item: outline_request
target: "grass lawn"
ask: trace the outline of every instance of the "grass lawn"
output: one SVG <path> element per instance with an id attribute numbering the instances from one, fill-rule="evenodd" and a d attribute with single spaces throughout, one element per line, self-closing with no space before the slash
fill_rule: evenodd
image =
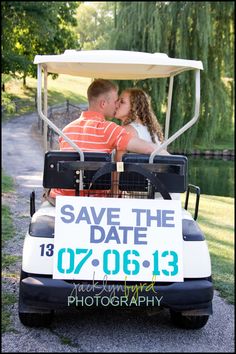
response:
<path id="1" fill-rule="evenodd" d="M 2 244 L 4 247 L 5 242 L 11 238 L 13 234 L 13 224 L 10 212 L 10 208 L 6 205 L 2 205 L 1 212 L 2 210 Z M 13 181 L 11 177 L 5 175 L 4 171 L 2 169 L 2 193 L 8 193 L 14 190 L 14 188 Z"/>
<path id="2" fill-rule="evenodd" d="M 5 175 L 3 171 L 3 170 L 1 171 L 2 175 L 2 192 L 6 193 L 14 190 L 13 181 L 11 177 Z"/>
<path id="3" fill-rule="evenodd" d="M 2 239 L 1 237 L 3 249 L 2 254 L 2 278 L 4 283 L 4 279 L 5 275 L 9 277 L 8 271 L 5 269 L 17 261 L 19 257 L 13 255 L 5 254 L 4 251 L 4 246 L 7 240 L 11 239 L 14 234 L 14 228 L 9 206 L 2 205 L 1 212 L 2 210 Z M 4 332 L 12 330 L 11 323 L 11 312 L 10 308 L 17 300 L 15 294 L 10 293 L 3 290 L 2 293 L 2 301 L 1 324 L 1 328 L 2 332 Z M 14 187 L 12 178 L 5 175 L 2 170 L 2 193 L 9 193 L 14 190 Z"/>
<path id="4" fill-rule="evenodd" d="M 198 217 L 197 221 L 206 238 L 210 253 L 212 266 L 212 271 L 213 281 L 215 289 L 219 291 L 221 296 L 228 300 L 230 303 L 234 303 L 234 198 L 205 195 L 201 195 L 200 200 Z M 191 211 L 193 216 L 193 207 L 190 206 L 195 202 L 195 197 L 190 194 L 189 201 L 189 211 Z M 201 255 L 199 255 L 199 262 L 201 258 Z"/>
<path id="5" fill-rule="evenodd" d="M 53 80 L 51 75 L 48 78 L 48 106 L 64 104 L 68 98 L 70 103 L 75 104 L 87 103 L 86 92 L 87 92 L 87 88 L 91 82 L 91 79 L 85 78 L 76 77 L 67 75 L 60 74 L 57 79 Z M 23 89 L 22 80 L 13 79 L 5 84 L 5 92 L 2 93 L 2 101 L 6 103 L 7 98 L 19 100 L 17 112 L 15 112 L 14 106 L 11 113 L 4 112 L 3 117 L 5 120 L 9 117 L 25 114 L 36 110 L 35 105 L 35 97 L 37 90 L 37 80 L 32 78 L 27 77 L 26 83 L 27 87 Z"/>

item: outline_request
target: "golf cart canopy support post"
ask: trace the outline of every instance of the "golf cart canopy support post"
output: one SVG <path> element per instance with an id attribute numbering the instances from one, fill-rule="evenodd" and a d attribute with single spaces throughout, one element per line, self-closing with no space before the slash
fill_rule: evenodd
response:
<path id="1" fill-rule="evenodd" d="M 98 50 L 86 51 L 66 50 L 64 54 L 58 55 L 36 55 L 34 61 L 38 66 L 38 111 L 39 115 L 44 121 L 47 124 L 68 142 L 72 147 L 76 151 L 80 154 L 81 161 L 84 161 L 83 153 L 76 144 L 72 141 L 46 117 L 46 111 L 42 112 L 42 66 L 45 73 L 44 88 L 44 106 L 47 107 L 47 82 L 46 84 L 47 73 L 67 74 L 77 76 L 93 78 L 128 80 L 135 80 L 153 78 L 170 78 L 168 97 L 168 103 L 166 115 L 165 130 L 165 140 L 150 156 L 149 162 L 152 163 L 155 156 L 169 145 L 194 124 L 198 121 L 200 102 L 200 72 L 203 68 L 202 61 L 169 58 L 165 53 L 148 53 L 127 51 L 111 50 Z M 189 70 L 195 70 L 195 112 L 193 118 L 168 139 L 169 132 L 173 83 L 174 76 Z"/>
<path id="2" fill-rule="evenodd" d="M 164 143 L 159 146 L 150 156 L 149 162 L 153 164 L 154 157 L 163 149 L 164 149 L 181 135 L 194 124 L 197 122 L 199 116 L 200 102 L 200 70 L 195 70 L 195 109 L 193 118 L 175 133 L 168 139 L 164 141 Z M 167 116 L 166 120 L 169 128 L 169 124 L 170 116 Z M 172 92 L 171 95 L 169 92 L 169 97 L 172 96 Z M 168 105 L 169 107 L 169 103 L 168 101 Z M 173 90 L 173 85 L 172 88 Z M 167 111 L 168 113 L 168 108 Z"/>
<path id="3" fill-rule="evenodd" d="M 47 97 L 48 99 L 47 92 L 47 69 L 45 66 L 44 71 L 44 112 L 43 114 L 42 107 L 42 65 L 38 63 L 37 74 L 37 105 L 38 113 L 40 117 L 44 122 L 44 146 L 46 150 L 47 148 L 47 125 L 48 125 L 73 147 L 75 151 L 79 153 L 80 157 L 80 161 L 84 161 L 84 154 L 82 150 L 70 139 L 52 122 L 47 118 L 47 110 L 48 102 Z M 79 185 L 79 189 L 82 190 L 83 188 L 83 173 L 80 173 L 79 178 L 80 180 Z"/>

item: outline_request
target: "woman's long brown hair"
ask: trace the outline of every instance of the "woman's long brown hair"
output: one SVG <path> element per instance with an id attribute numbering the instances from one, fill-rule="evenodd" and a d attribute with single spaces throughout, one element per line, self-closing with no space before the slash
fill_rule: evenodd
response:
<path id="1" fill-rule="evenodd" d="M 131 108 L 127 118 L 123 123 L 125 125 L 129 124 L 134 121 L 138 118 L 144 126 L 146 126 L 151 136 L 152 142 L 156 143 L 155 135 L 157 135 L 160 142 L 163 142 L 164 137 L 163 136 L 162 128 L 158 121 L 156 116 L 153 111 L 151 104 L 151 100 L 149 96 L 142 89 L 138 88 L 129 88 L 122 91 L 129 94 L 130 98 L 130 102 Z"/>

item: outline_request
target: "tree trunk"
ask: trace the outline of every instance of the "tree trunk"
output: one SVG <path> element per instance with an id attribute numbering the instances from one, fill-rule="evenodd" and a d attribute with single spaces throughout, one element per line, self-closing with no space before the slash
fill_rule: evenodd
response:
<path id="1" fill-rule="evenodd" d="M 24 75 L 23 78 L 23 87 L 26 88 L 26 75 Z"/>

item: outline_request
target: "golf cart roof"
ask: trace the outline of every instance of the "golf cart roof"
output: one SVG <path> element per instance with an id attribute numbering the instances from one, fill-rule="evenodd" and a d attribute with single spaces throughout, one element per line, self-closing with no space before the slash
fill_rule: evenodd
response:
<path id="1" fill-rule="evenodd" d="M 161 53 L 153 53 L 153 54 L 141 52 L 114 50 L 94 50 L 86 51 L 66 50 L 64 54 L 56 55 L 35 55 L 34 64 L 42 64 L 43 68 L 46 65 L 48 73 L 67 74 L 75 76 L 94 78 L 126 80 L 132 80 L 167 77 L 173 76 L 184 71 L 198 69 L 203 70 L 202 61 L 169 58 L 167 54 Z"/>

